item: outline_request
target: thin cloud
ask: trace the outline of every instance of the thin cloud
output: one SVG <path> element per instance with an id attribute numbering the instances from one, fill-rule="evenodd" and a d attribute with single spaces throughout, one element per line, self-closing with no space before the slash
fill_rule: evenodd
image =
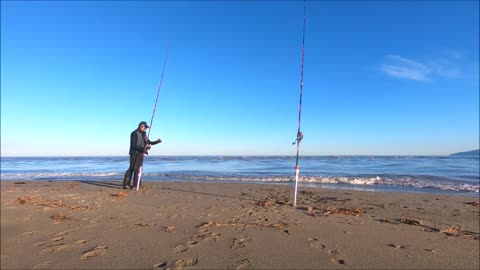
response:
<path id="1" fill-rule="evenodd" d="M 402 57 L 398 55 L 388 55 L 386 63 L 380 66 L 381 71 L 389 76 L 397 78 L 428 82 L 433 81 L 434 78 L 439 78 L 454 79 L 462 77 L 462 72 L 457 62 L 463 56 L 458 52 L 455 57 L 443 58 L 425 63 Z"/>
<path id="2" fill-rule="evenodd" d="M 440 57 L 436 57 L 434 61 L 430 61 L 429 67 L 431 66 L 435 74 L 441 77 L 452 79 L 461 77 L 461 71 L 459 67 L 460 65 L 463 66 L 464 58 L 465 54 L 460 51 L 451 49 L 450 50 L 446 50 L 442 53 L 441 53 Z"/>
<path id="3" fill-rule="evenodd" d="M 459 78 L 460 76 L 460 69 L 449 63 L 443 63 L 441 64 L 437 63 L 433 63 L 432 66 L 434 70 L 434 73 L 442 77 L 453 79 L 454 78 Z"/>
<path id="4" fill-rule="evenodd" d="M 443 56 L 449 59 L 458 60 L 462 60 L 464 59 L 466 55 L 463 51 L 455 49 L 446 49 L 441 52 L 441 53 Z"/>
<path id="5" fill-rule="evenodd" d="M 394 77 L 413 80 L 420 81 L 432 81 L 428 76 L 432 73 L 432 69 L 423 64 L 410 59 L 404 58 L 397 55 L 390 55 L 386 57 L 390 60 L 390 64 L 381 64 L 381 70 L 388 75 Z"/>

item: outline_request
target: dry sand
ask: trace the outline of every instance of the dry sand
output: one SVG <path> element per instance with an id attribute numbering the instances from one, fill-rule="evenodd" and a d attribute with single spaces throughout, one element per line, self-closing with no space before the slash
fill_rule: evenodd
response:
<path id="1" fill-rule="evenodd" d="M 292 188 L 285 185 L 244 184 L 226 183 L 146 182 L 139 192 L 121 189 L 121 181 L 91 182 L 67 181 L 1 181 L 1 269 L 164 269 L 171 268 L 206 269 L 479 269 L 479 212 L 478 197 L 451 196 L 424 194 L 387 193 L 305 188 L 299 187 L 298 209 L 291 208 Z"/>

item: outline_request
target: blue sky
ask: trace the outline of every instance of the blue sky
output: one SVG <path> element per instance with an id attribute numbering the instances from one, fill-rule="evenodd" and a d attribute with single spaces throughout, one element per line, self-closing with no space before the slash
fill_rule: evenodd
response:
<path id="1" fill-rule="evenodd" d="M 85 1 L 25 2 L 1 1 L 1 156 L 60 155 L 128 155 L 129 133 L 143 120 L 149 122 L 167 48 L 170 44 L 167 66 L 151 134 L 152 140 L 161 137 L 164 142 L 152 150 L 152 155 L 295 155 L 295 148 L 290 143 L 295 139 L 297 126 L 303 16 L 303 1 L 251 1 L 89 2 Z M 313 155 L 439 155 L 479 148 L 479 1 L 450 1 L 348 2 L 307 1 L 302 129 L 305 135 L 300 154 Z"/>

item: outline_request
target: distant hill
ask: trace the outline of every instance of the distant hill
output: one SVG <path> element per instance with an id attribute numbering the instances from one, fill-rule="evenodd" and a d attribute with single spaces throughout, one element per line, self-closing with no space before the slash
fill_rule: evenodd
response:
<path id="1" fill-rule="evenodd" d="M 480 154 L 480 149 L 475 150 L 469 151 L 456 153 L 449 155 L 452 156 L 479 156 Z"/>

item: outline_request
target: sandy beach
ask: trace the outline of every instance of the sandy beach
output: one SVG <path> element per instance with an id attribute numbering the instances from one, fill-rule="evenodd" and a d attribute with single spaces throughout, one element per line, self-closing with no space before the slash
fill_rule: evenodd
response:
<path id="1" fill-rule="evenodd" d="M 298 209 L 291 208 L 292 188 L 286 185 L 220 183 L 146 182 L 140 191 L 122 190 L 120 181 L 93 182 L 83 181 L 1 181 L 1 269 L 166 269 L 171 268 L 200 269 L 479 269 L 479 197 L 452 196 L 427 194 L 391 193 L 305 188 L 299 187 Z"/>

